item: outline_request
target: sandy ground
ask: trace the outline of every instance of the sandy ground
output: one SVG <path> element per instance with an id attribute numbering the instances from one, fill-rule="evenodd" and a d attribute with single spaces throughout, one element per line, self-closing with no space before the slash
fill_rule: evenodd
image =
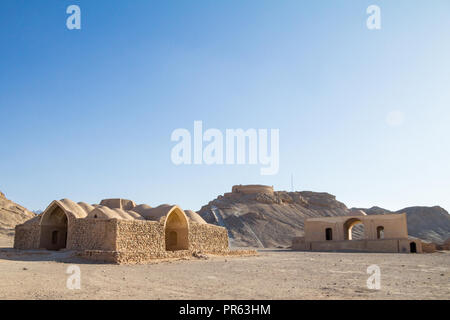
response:
<path id="1" fill-rule="evenodd" d="M 0 249 L 0 299 L 450 299 L 450 252 L 441 252 L 430 254 L 373 254 L 351 253 L 317 253 L 276 250 L 264 250 L 254 257 L 211 257 L 207 260 L 197 259 L 155 263 L 144 265 L 114 265 L 90 263 L 73 257 L 70 252 L 53 252 L 39 251 L 31 254 L 8 249 Z M 69 275 L 65 272 L 71 264 L 79 265 L 81 272 L 81 290 L 67 290 L 66 282 Z M 368 290 L 366 283 L 369 276 L 366 272 L 368 265 L 377 264 L 381 271 L 381 290 Z M 0 238 L 0 247 L 11 247 L 11 238 Z"/>

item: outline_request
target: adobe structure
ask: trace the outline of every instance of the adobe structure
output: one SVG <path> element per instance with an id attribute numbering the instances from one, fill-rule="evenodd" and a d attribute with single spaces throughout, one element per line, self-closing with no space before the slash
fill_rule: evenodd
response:
<path id="1" fill-rule="evenodd" d="M 315 251 L 349 251 L 372 252 L 411 253 L 422 253 L 422 242 L 418 239 L 409 239 L 408 236 L 406 214 L 367 215 L 361 211 L 361 215 L 312 218 L 305 219 L 304 232 L 304 237 L 297 237 L 293 238 L 292 245 L 292 250 Z M 362 239 L 352 239 L 352 229 L 356 226 L 361 224 L 364 228 L 364 234 Z"/>
<path id="2" fill-rule="evenodd" d="M 234 185 L 232 188 L 232 192 L 228 192 L 224 193 L 223 197 L 228 198 L 232 198 L 237 197 L 242 195 L 257 194 L 261 194 L 274 195 L 274 191 L 273 186 L 259 185 Z"/>
<path id="3" fill-rule="evenodd" d="M 15 227 L 14 249 L 40 249 L 57 250 L 61 249 L 74 250 L 82 257 L 95 260 L 116 263 L 140 263 L 157 258 L 177 258 L 192 255 L 197 252 L 217 254 L 229 254 L 227 230 L 222 227 L 208 224 L 196 213 L 192 211 L 184 211 L 176 205 L 163 205 L 153 208 L 145 204 L 137 205 L 132 200 L 120 199 L 110 199 L 102 200 L 100 204 L 90 205 L 82 202 L 76 203 L 67 199 L 53 201 L 43 213 Z"/>
<path id="4" fill-rule="evenodd" d="M 273 195 L 274 191 L 273 186 L 259 185 L 234 185 L 232 188 L 232 193 L 253 194 L 260 193 L 264 193 Z"/>

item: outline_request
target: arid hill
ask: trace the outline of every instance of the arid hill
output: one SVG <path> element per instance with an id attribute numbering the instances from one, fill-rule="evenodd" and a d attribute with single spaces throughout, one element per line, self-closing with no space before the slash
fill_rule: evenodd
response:
<path id="1" fill-rule="evenodd" d="M 231 245 L 236 246 L 273 247 L 283 247 L 291 245 L 292 236 L 303 236 L 304 219 L 311 217 L 354 215 L 365 214 L 358 208 L 348 209 L 345 204 L 336 200 L 336 197 L 330 194 L 307 191 L 299 192 L 272 191 L 268 190 L 241 192 L 233 187 L 233 192 L 225 194 L 211 201 L 198 212 L 207 222 L 224 226 L 228 229 Z M 439 243 L 444 242 L 450 235 L 450 216 L 444 209 L 437 207 L 416 209 L 413 207 L 398 211 L 407 213 L 409 234 L 415 237 Z M 374 214 L 393 213 L 387 210 L 375 207 L 367 210 L 367 214 Z M 244 186 L 236 186 L 237 189 Z M 360 238 L 359 234 L 355 238 Z"/>
<path id="2" fill-rule="evenodd" d="M 4 194 L 0 191 L 0 235 L 13 236 L 15 226 L 24 222 L 35 216 L 36 215 L 23 207 L 6 198 Z"/>
<path id="3" fill-rule="evenodd" d="M 431 207 L 409 207 L 394 212 L 389 210 L 378 207 L 374 207 L 367 209 L 359 209 L 368 214 L 383 214 L 402 213 L 406 213 L 407 215 L 408 230 L 409 234 L 421 239 L 422 239 L 437 243 L 442 243 L 450 237 L 450 215 L 446 210 L 438 206 Z"/>
<path id="4" fill-rule="evenodd" d="M 270 193 L 231 194 L 220 196 L 206 205 L 198 213 L 208 222 L 224 226 L 228 229 L 231 245 L 238 246 L 273 247 L 290 245 L 292 237 L 303 235 L 304 218 L 309 217 L 349 215 L 350 211 L 344 204 L 336 200 L 334 196 L 327 193 L 303 192 L 286 192 L 282 191 Z"/>

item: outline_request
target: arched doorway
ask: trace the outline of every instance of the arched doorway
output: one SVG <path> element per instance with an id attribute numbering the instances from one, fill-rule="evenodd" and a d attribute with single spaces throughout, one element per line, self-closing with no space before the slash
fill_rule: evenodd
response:
<path id="1" fill-rule="evenodd" d="M 165 246 L 167 251 L 186 250 L 189 248 L 188 233 L 189 228 L 187 219 L 184 213 L 180 209 L 176 208 L 168 214 L 166 219 L 165 226 Z"/>
<path id="2" fill-rule="evenodd" d="M 417 249 L 416 244 L 415 242 L 411 242 L 410 245 L 410 252 L 413 253 L 417 253 Z"/>
<path id="3" fill-rule="evenodd" d="M 344 234 L 345 240 L 358 240 L 365 239 L 365 234 L 364 225 L 361 220 L 360 220 L 356 218 L 351 218 L 344 223 Z"/>
<path id="4" fill-rule="evenodd" d="M 378 226 L 377 229 L 377 239 L 384 239 L 384 227 L 382 226 Z"/>
<path id="5" fill-rule="evenodd" d="M 332 228 L 326 228 L 325 233 L 327 242 L 328 241 L 332 240 Z"/>
<path id="6" fill-rule="evenodd" d="M 67 217 L 65 213 L 59 206 L 55 206 L 54 208 L 44 213 L 41 219 L 40 242 L 40 247 L 50 250 L 57 250 L 61 249 L 66 248 L 67 242 L 68 221 Z"/>

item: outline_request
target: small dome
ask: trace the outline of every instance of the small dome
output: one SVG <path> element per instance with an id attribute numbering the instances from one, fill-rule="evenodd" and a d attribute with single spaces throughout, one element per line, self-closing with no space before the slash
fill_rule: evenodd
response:
<path id="1" fill-rule="evenodd" d="M 202 224 L 207 224 L 205 220 L 197 213 L 191 210 L 186 210 L 184 211 L 186 215 L 189 219 L 190 220 L 197 223 Z"/>

